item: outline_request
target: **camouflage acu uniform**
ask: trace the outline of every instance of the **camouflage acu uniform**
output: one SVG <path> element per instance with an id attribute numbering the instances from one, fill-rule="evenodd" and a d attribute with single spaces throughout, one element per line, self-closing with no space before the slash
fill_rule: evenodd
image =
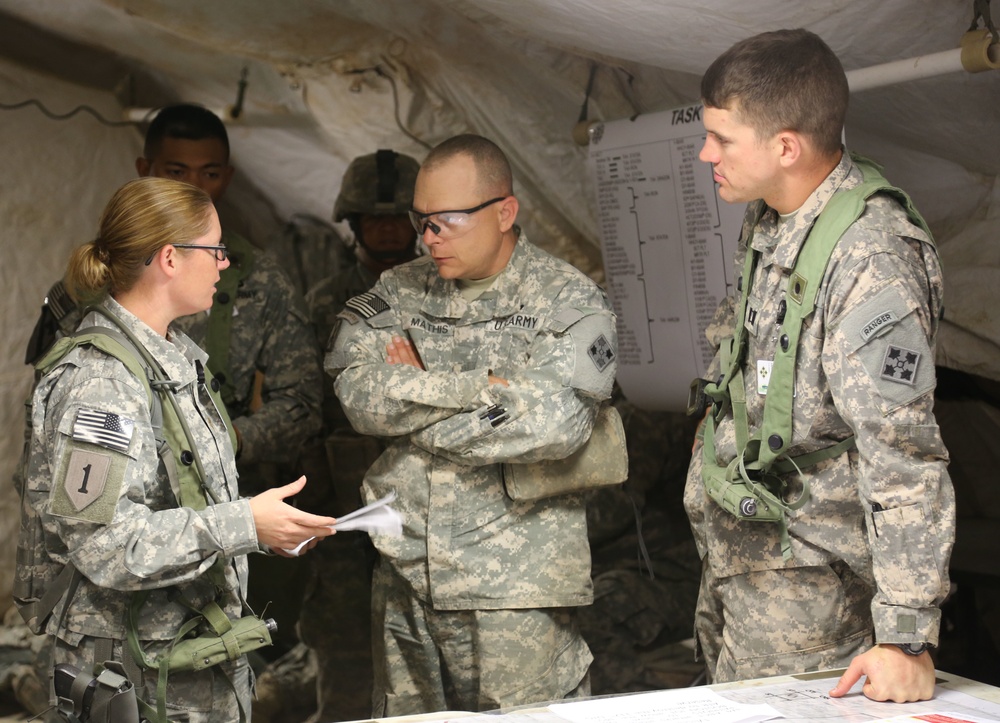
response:
<path id="1" fill-rule="evenodd" d="M 275 260 L 236 234 L 225 232 L 222 241 L 230 250 L 231 265 L 221 272 L 221 276 L 246 274 L 240 281 L 235 300 L 221 291 L 215 294 L 211 314 L 228 313 L 232 315 L 227 371 L 217 368 L 218 360 L 209 359 L 213 374 L 226 373 L 234 391 L 234 398 L 226 400 L 227 408 L 240 435 L 241 445 L 239 459 L 241 467 L 262 461 L 283 462 L 293 461 L 304 440 L 319 432 L 322 374 L 317 344 L 301 298 Z M 207 314 L 197 314 L 178 320 L 177 325 L 197 343 L 211 352 L 213 344 L 208 338 L 209 319 Z M 261 406 L 252 412 L 255 374 L 262 372 Z"/>
<path id="2" fill-rule="evenodd" d="M 593 600 L 584 496 L 578 493 L 516 504 L 505 494 L 500 462 L 562 458 L 588 439 L 599 404 L 609 397 L 616 368 L 615 320 L 603 292 L 580 272 L 534 247 L 521 234 L 509 263 L 488 291 L 468 302 L 454 281 L 441 279 L 429 257 L 387 270 L 371 292 L 348 302 L 325 362 L 345 411 L 358 432 L 394 438 L 364 478 L 364 495 L 369 502 L 395 489 L 404 522 L 403 537 L 373 536 L 382 559 L 375 579 L 375 713 L 392 715 L 457 706 L 473 710 L 559 698 L 573 693 L 584 679 L 591 657 L 568 611 L 536 609 L 584 606 Z M 385 348 L 395 334 L 411 338 L 427 371 L 385 362 Z M 458 650 L 446 637 L 458 633 L 472 647 L 482 630 L 482 648 Z M 511 382 L 509 387 L 487 384 L 490 372 Z M 441 691 L 441 669 L 454 685 Z"/>
<path id="3" fill-rule="evenodd" d="M 324 374 L 323 422 L 326 433 L 326 452 L 336 497 L 331 514 L 343 514 L 357 508 L 361 481 L 370 464 L 384 448 L 385 444 L 374 438 L 356 434 L 342 409 L 333 389 L 333 379 Z M 337 317 L 348 300 L 371 289 L 379 277 L 358 261 L 353 266 L 335 277 L 325 280 L 312 289 L 306 297 L 306 305 L 318 338 L 325 349 L 330 344 Z"/>
<path id="4" fill-rule="evenodd" d="M 56 638 L 55 662 L 68 662 L 86 670 L 95 663 L 95 638 L 114 638 L 116 656 L 126 635 L 126 613 L 133 591 L 151 591 L 138 619 L 138 636 L 150 654 L 165 650 L 191 612 L 175 598 L 178 593 L 198 608 L 215 598 L 231 618 L 240 617 L 247 578 L 246 554 L 259 550 L 250 503 L 239 498 L 232 446 L 224 423 L 204 386 L 197 383 L 195 363 L 207 358 L 184 334 L 171 331 L 171 344 L 111 299 L 104 303 L 138 338 L 178 386 L 176 396 L 204 466 L 207 484 L 219 502 L 201 511 L 180 507 L 158 456 L 150 419 L 150 405 L 144 385 L 118 360 L 88 345 L 75 348 L 36 387 L 32 398 L 30 447 L 24 478 L 26 502 L 41 513 L 48 555 L 56 564 L 71 561 L 83 576 L 65 611 L 66 601 L 59 601 L 45 631 Z M 213 681 L 222 670 L 241 693 L 244 709 L 249 705 L 249 674 L 245 660 L 201 673 L 178 673 L 169 677 L 168 712 L 189 711 L 191 721 L 234 720 L 239 716 L 235 697 L 225 680 Z M 85 440 L 85 411 L 117 415 L 122 436 L 114 447 Z M 218 558 L 224 561 L 224 586 L 217 593 L 205 573 Z M 155 706 L 156 670 L 145 671 L 145 699 Z M 82 324 L 112 327 L 112 322 L 92 312 Z"/>
<path id="5" fill-rule="evenodd" d="M 793 441 L 789 456 L 826 448 L 854 434 L 857 448 L 803 470 L 812 488 L 808 504 L 788 516 L 792 557 L 783 560 L 778 524 L 738 520 L 707 497 L 701 475 L 702 441 L 696 442 L 685 493 L 685 504 L 705 566 L 695 628 L 711 672 L 720 681 L 843 666 L 873 643 L 937 642 L 941 603 L 949 588 L 947 566 L 954 534 L 954 494 L 946 470 L 947 456 L 932 411 L 934 383 L 934 340 L 942 307 L 942 274 L 933 244 L 892 198 L 877 193 L 835 247 L 817 296 L 815 313 L 804 320 L 794 378 Z M 749 289 L 745 326 L 749 334 L 744 376 L 750 432 L 761 426 L 767 368 L 782 334 L 780 312 L 792 264 L 816 218 L 834 193 L 860 185 L 861 175 L 846 153 L 842 161 L 792 217 L 780 218 L 768 208 L 754 231 L 752 245 L 762 253 Z M 716 431 L 716 460 L 724 465 L 737 454 L 732 411 L 727 412 Z M 795 499 L 803 487 L 794 475 L 786 499 Z M 747 248 L 743 242 L 735 262 L 740 275 Z M 745 239 L 753 221 L 751 208 L 742 232 Z M 733 303 L 728 301 L 729 329 L 733 329 Z M 718 374 L 718 356 L 709 377 Z"/>

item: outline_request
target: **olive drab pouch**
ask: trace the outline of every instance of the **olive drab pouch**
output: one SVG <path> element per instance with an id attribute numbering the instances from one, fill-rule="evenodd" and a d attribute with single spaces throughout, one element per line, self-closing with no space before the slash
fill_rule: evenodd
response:
<path id="1" fill-rule="evenodd" d="M 168 658 L 168 666 L 171 671 L 179 671 L 190 670 L 199 671 L 229 660 L 235 660 L 247 653 L 272 644 L 271 635 L 276 629 L 273 619 L 262 619 L 252 616 L 243 617 L 236 620 L 231 620 L 223 616 L 222 624 L 210 632 L 198 637 L 185 639 L 174 645 Z"/>
<path id="2" fill-rule="evenodd" d="M 225 662 L 238 660 L 248 653 L 272 644 L 271 634 L 277 627 L 273 619 L 262 619 L 252 615 L 232 620 L 214 600 L 197 610 L 181 597 L 176 600 L 190 609 L 195 614 L 183 624 L 166 652 L 150 658 L 140 643 L 137 623 L 140 611 L 148 596 L 148 591 L 139 591 L 132 596 L 128 612 L 126 643 L 133 659 L 142 669 L 156 669 L 158 673 L 155 708 L 140 700 L 140 707 L 145 718 L 154 723 L 169 723 L 166 714 L 166 692 L 170 672 L 189 671 L 200 671 Z M 247 713 L 240 705 L 240 723 L 247 719 Z"/>
<path id="3" fill-rule="evenodd" d="M 603 405 L 597 416 L 590 438 L 577 450 L 564 459 L 543 461 L 531 463 L 503 463 L 502 470 L 504 483 L 507 494 L 513 501 L 532 501 L 556 495 L 578 492 L 622 483 L 628 478 L 628 457 L 623 423 L 617 409 L 610 405 Z"/>

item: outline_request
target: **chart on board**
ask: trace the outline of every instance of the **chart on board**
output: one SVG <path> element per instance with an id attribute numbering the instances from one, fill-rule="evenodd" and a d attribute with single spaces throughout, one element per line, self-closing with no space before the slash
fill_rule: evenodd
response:
<path id="1" fill-rule="evenodd" d="M 700 103 L 682 108 L 594 125 L 590 131 L 590 164 L 597 196 L 598 219 L 608 291 L 618 317 L 619 366 L 618 381 L 628 399 L 642 408 L 678 411 L 684 409 L 691 380 L 703 375 L 714 353 L 703 334 L 718 305 L 734 284 L 732 265 L 745 206 L 729 204 L 718 197 L 710 165 L 698 160 L 705 136 Z"/>

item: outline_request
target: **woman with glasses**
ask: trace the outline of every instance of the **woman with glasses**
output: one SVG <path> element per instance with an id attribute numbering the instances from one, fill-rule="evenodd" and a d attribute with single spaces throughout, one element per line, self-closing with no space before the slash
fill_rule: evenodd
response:
<path id="1" fill-rule="evenodd" d="M 194 186 L 149 176 L 128 183 L 115 193 L 103 213 L 97 238 L 73 251 L 66 277 L 69 290 L 81 305 L 90 304 L 76 336 L 61 340 L 39 365 L 42 374 L 30 400 L 30 433 L 21 470 L 23 505 L 16 597 L 20 608 L 34 610 L 33 627 L 53 638 L 53 661 L 87 673 L 109 660 L 119 662 L 142 700 L 167 717 L 192 721 L 239 720 L 250 711 L 251 672 L 240 649 L 233 648 L 221 663 L 197 672 L 181 668 L 169 671 L 163 693 L 157 694 L 158 666 L 189 622 L 214 604 L 233 622 L 250 613 L 245 604 L 248 553 L 294 547 L 305 540 L 328 535 L 334 518 L 311 516 L 282 501 L 302 489 L 305 478 L 249 499 L 239 499 L 231 429 L 214 380 L 206 369 L 207 354 L 170 325 L 176 318 L 210 308 L 220 271 L 228 265 L 217 214 L 209 196 Z M 46 592 L 57 600 L 50 610 L 44 604 Z M 190 636 L 204 632 L 192 626 Z"/>

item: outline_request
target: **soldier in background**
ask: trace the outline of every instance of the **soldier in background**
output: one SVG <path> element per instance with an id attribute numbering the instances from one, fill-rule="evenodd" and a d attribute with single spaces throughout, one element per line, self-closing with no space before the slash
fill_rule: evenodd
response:
<path id="1" fill-rule="evenodd" d="M 368 717 L 371 709 L 372 666 L 371 655 L 371 573 L 375 552 L 368 535 L 347 533 L 331 537 L 330 544 L 320 545 L 310 559 L 311 572 L 299 623 L 300 646 L 276 664 L 260 679 L 261 713 L 265 716 L 270 708 L 286 708 L 291 703 L 288 692 L 315 669 L 317 711 L 310 721 L 344 720 Z M 334 208 L 334 221 L 347 221 L 353 234 L 354 263 L 338 274 L 321 281 L 306 295 L 306 303 L 320 343 L 326 343 L 347 300 L 372 288 L 383 271 L 415 258 L 417 234 L 407 215 L 413 203 L 413 189 L 419 165 L 415 159 L 388 149 L 355 158 L 346 170 Z M 324 379 L 324 438 L 311 445 L 305 456 L 305 474 L 311 479 L 320 475 L 331 483 L 313 486 L 301 502 L 303 507 L 318 514 L 321 509 L 336 517 L 361 506 L 360 488 L 365 472 L 386 446 L 382 440 L 354 432 L 334 394 L 332 378 Z M 311 649 L 314 658 L 306 663 L 303 645 Z"/>
<path id="2" fill-rule="evenodd" d="M 347 300 L 370 289 L 385 270 L 415 258 L 417 235 L 408 217 L 413 198 L 413 189 L 419 165 L 415 159 L 388 149 L 354 159 L 346 170 L 334 208 L 335 222 L 347 221 L 353 234 L 355 263 L 336 276 L 323 280 L 306 294 L 306 304 L 321 345 L 327 345 L 337 317 Z M 333 380 L 326 376 L 324 380 L 323 417 L 327 460 L 332 474 L 335 512 L 340 515 L 357 508 L 361 502 L 359 490 L 364 473 L 384 447 L 378 440 L 355 433 L 333 393 Z"/>

